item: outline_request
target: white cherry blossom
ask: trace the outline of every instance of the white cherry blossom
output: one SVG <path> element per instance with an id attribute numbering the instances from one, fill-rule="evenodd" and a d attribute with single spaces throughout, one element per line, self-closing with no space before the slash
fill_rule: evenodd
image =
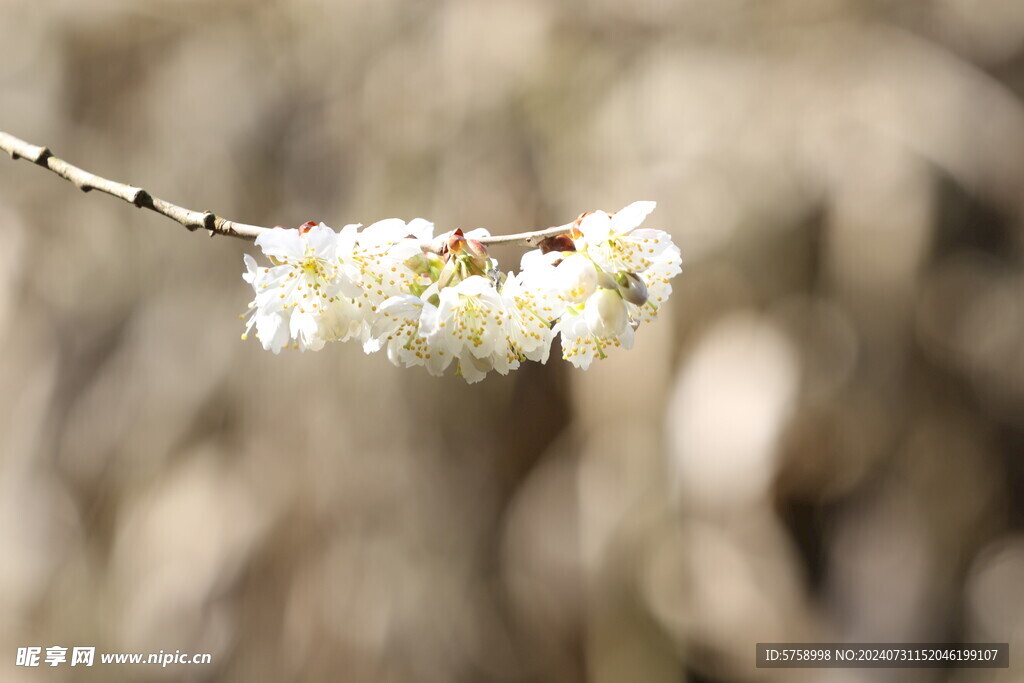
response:
<path id="1" fill-rule="evenodd" d="M 558 292 L 547 277 L 536 271 L 523 271 L 517 275 L 511 274 L 507 277 L 501 290 L 501 296 L 509 315 L 509 336 L 513 350 L 519 358 L 546 363 L 549 357 L 553 336 L 553 321 L 559 317 L 564 306 Z"/>
<path id="2" fill-rule="evenodd" d="M 458 359 L 460 373 L 469 383 L 480 382 L 491 368 L 502 374 L 518 367 L 519 360 L 515 353 L 509 325 L 510 317 L 504 301 L 487 278 L 473 275 L 455 285 L 439 290 L 437 310 L 421 318 L 424 333 L 431 347 Z"/>
<path id="3" fill-rule="evenodd" d="M 364 352 L 372 353 L 383 348 L 392 364 L 408 367 L 422 365 L 433 375 L 441 375 L 454 358 L 442 349 L 433 347 L 422 332 L 423 319 L 432 320 L 436 313 L 436 307 L 417 296 L 407 294 L 389 298 L 379 308 L 368 338 L 364 343 Z"/>
<path id="4" fill-rule="evenodd" d="M 582 302 L 592 295 L 597 288 L 599 280 L 599 271 L 592 259 L 581 253 L 571 253 L 554 268 L 555 285 L 567 302 Z"/>
<path id="5" fill-rule="evenodd" d="M 564 228 L 566 233 L 538 241 L 540 248 L 524 253 L 519 273 L 502 274 L 486 247 L 487 230 L 455 231 L 433 238 L 433 225 L 424 219 L 386 219 L 367 226 L 347 225 L 337 233 L 326 225 L 309 223 L 296 230 L 278 229 L 261 234 L 256 242 L 271 263 L 263 268 L 246 255 L 244 280 L 255 290 L 244 337 L 254 330 L 263 347 L 277 353 L 285 347 L 318 350 L 329 341 L 360 340 L 366 353 L 383 350 L 395 366 L 423 366 L 430 374 L 441 375 L 454 362 L 467 383 L 480 382 L 492 369 L 504 375 L 524 361 L 547 362 L 555 335 L 561 337 L 562 357 L 582 370 L 614 348 L 632 348 L 636 328 L 654 319 L 671 292 L 671 279 L 681 271 L 680 252 L 666 232 L 639 227 L 656 204 L 636 201 L 613 214 L 597 211 L 585 214 Z"/>
<path id="6" fill-rule="evenodd" d="M 593 360 L 606 358 L 609 349 L 621 347 L 627 349 L 633 348 L 634 330 L 629 317 L 627 304 L 616 290 L 599 288 L 581 305 L 568 306 L 556 326 L 556 331 L 560 336 L 564 359 L 583 370 L 588 369 Z"/>
<path id="7" fill-rule="evenodd" d="M 247 271 L 245 278 L 256 292 L 246 334 L 255 327 L 259 338 L 265 348 L 277 353 L 291 342 L 301 349 L 319 350 L 329 338 L 322 333 L 326 328 L 321 325 L 330 309 L 330 321 L 337 326 L 338 309 L 333 305 L 342 298 L 361 291 L 351 272 L 345 269 L 338 258 L 338 234 L 325 225 L 321 224 L 304 230 L 278 229 L 260 235 L 255 242 L 274 265 L 260 269 L 251 257 L 246 259 Z"/>
<path id="8" fill-rule="evenodd" d="M 660 230 L 639 228 L 648 214 L 655 208 L 656 203 L 649 201 L 633 202 L 611 216 L 603 211 L 596 211 L 585 215 L 579 222 L 578 230 L 581 236 L 577 241 L 577 248 L 591 257 L 597 266 L 610 273 L 621 271 L 639 273 L 661 264 L 670 262 L 678 258 L 678 252 L 667 233 Z"/>

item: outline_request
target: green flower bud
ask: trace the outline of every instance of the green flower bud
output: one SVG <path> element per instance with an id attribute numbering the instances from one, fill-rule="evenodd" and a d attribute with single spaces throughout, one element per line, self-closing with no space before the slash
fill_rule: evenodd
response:
<path id="1" fill-rule="evenodd" d="M 618 290 L 624 300 L 635 305 L 640 306 L 644 305 L 648 299 L 648 292 L 645 282 L 636 273 L 621 271 L 615 274 L 615 281 L 618 286 Z"/>

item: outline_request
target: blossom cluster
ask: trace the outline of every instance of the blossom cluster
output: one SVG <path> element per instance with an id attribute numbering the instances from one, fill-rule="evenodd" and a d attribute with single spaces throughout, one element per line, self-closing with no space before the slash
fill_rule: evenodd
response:
<path id="1" fill-rule="evenodd" d="M 546 363 L 554 338 L 560 336 L 563 359 L 584 370 L 614 347 L 632 348 L 635 328 L 654 319 L 671 292 L 670 280 L 681 271 L 680 252 L 666 232 L 640 227 L 656 203 L 636 202 L 615 213 L 588 212 L 539 242 L 539 247 L 523 255 L 519 272 L 502 273 L 485 247 L 489 234 L 484 230 L 456 231 L 434 240 L 433 225 L 425 220 L 386 219 L 368 226 L 347 225 L 338 232 L 323 224 L 308 223 L 297 229 L 274 229 L 259 236 L 256 242 L 272 265 L 263 267 L 246 254 L 244 278 L 254 289 L 243 340 L 254 330 L 264 348 L 277 353 L 284 348 L 319 350 L 329 341 L 358 340 L 367 354 L 383 350 L 394 365 L 425 367 L 433 375 L 442 375 L 450 365 L 470 383 L 482 380 L 491 369 L 504 375 L 527 360 Z"/>

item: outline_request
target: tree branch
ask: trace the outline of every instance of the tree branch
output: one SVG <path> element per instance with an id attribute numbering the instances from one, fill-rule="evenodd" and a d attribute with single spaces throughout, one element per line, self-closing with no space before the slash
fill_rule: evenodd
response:
<path id="1" fill-rule="evenodd" d="M 118 198 L 140 208 L 145 208 L 173 219 L 191 231 L 202 229 L 209 230 L 211 235 L 218 234 L 250 240 L 269 229 L 227 220 L 208 211 L 202 212 L 190 210 L 154 196 L 143 188 L 131 186 L 107 179 L 84 170 L 54 156 L 48 148 L 31 144 L 0 130 L 0 148 L 9 153 L 13 159 L 23 158 L 48 169 L 73 184 L 84 192 L 96 190 Z"/>
<path id="2" fill-rule="evenodd" d="M 565 226 L 553 227 L 542 230 L 505 235 L 493 236 L 478 239 L 481 243 L 489 246 L 494 245 L 529 246 L 537 246 L 540 242 L 546 238 L 569 233 L 572 227 L 570 224 Z"/>
<path id="3" fill-rule="evenodd" d="M 113 196 L 140 208 L 148 209 L 172 219 L 191 231 L 199 229 L 208 230 L 211 236 L 216 234 L 239 238 L 251 241 L 271 228 L 240 223 L 223 218 L 209 211 L 194 211 L 156 197 L 143 188 L 126 185 L 91 173 L 54 156 L 47 147 L 36 146 L 0 130 L 0 148 L 8 153 L 15 160 L 23 158 L 47 169 L 72 183 L 84 192 L 96 190 Z M 535 246 L 544 238 L 568 232 L 569 226 L 516 234 L 483 238 L 478 241 L 486 245 L 506 245 Z M 424 249 L 437 251 L 445 241 L 439 238 L 423 245 Z"/>

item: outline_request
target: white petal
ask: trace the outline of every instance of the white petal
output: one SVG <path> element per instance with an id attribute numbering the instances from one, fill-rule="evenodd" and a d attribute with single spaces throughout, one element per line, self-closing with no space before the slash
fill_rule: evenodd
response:
<path id="1" fill-rule="evenodd" d="M 476 239 L 478 240 L 482 238 L 491 237 L 490 233 L 487 229 L 483 228 L 476 228 L 464 233 L 464 237 L 468 239 Z"/>
<path id="2" fill-rule="evenodd" d="M 341 229 L 337 235 L 337 255 L 343 260 L 350 258 L 357 242 L 359 224 L 348 224 Z"/>
<path id="3" fill-rule="evenodd" d="M 468 384 L 476 383 L 484 379 L 487 373 L 493 366 L 485 360 L 476 358 L 470 354 L 465 354 L 459 358 L 459 366 L 461 374 Z"/>
<path id="4" fill-rule="evenodd" d="M 363 310 L 356 306 L 355 302 L 350 299 L 342 297 L 328 305 L 319 318 L 318 324 L 319 328 L 317 334 L 326 341 L 346 341 L 359 331 L 363 316 Z"/>
<path id="5" fill-rule="evenodd" d="M 359 298 L 363 293 L 363 289 L 360 284 L 362 276 L 357 266 L 347 263 L 342 263 L 338 270 L 338 290 L 345 296 L 352 298 Z"/>
<path id="6" fill-rule="evenodd" d="M 579 229 L 588 243 L 592 243 L 601 242 L 607 239 L 610 233 L 611 225 L 611 220 L 607 213 L 603 211 L 595 211 L 585 216 L 581 222 Z"/>
<path id="7" fill-rule="evenodd" d="M 619 336 L 628 326 L 628 313 L 625 303 L 617 291 L 602 288 L 598 290 L 586 301 L 584 316 L 588 326 L 596 336 L 610 338 Z"/>
<path id="8" fill-rule="evenodd" d="M 475 275 L 467 278 L 455 286 L 454 290 L 461 294 L 469 296 L 485 294 L 490 291 L 495 291 L 493 286 L 490 280 L 481 276 Z"/>
<path id="9" fill-rule="evenodd" d="M 378 308 L 380 313 L 388 313 L 393 316 L 405 318 L 418 318 L 425 302 L 418 297 L 411 295 L 398 295 L 385 300 Z"/>
<path id="10" fill-rule="evenodd" d="M 623 349 L 628 350 L 632 349 L 634 342 L 634 337 L 635 333 L 633 328 L 631 326 L 627 325 L 624 331 L 620 334 L 618 338 Z"/>
<path id="11" fill-rule="evenodd" d="M 268 315 L 258 315 L 256 322 L 257 336 L 263 345 L 264 349 L 270 350 L 277 355 L 287 343 L 289 338 L 288 333 L 288 327 L 283 316 L 275 314 Z"/>
<path id="12" fill-rule="evenodd" d="M 440 353 L 438 349 L 431 349 L 430 358 L 426 359 L 425 366 L 430 374 L 436 376 L 441 376 L 453 360 L 453 355 L 446 353 Z"/>
<path id="13" fill-rule="evenodd" d="M 387 260 L 403 265 L 406 260 L 422 253 L 421 240 L 417 239 L 400 239 L 387 252 Z"/>
<path id="14" fill-rule="evenodd" d="M 250 284 L 254 284 L 259 271 L 258 270 L 258 266 L 254 258 L 248 254 L 244 254 L 243 259 L 246 269 L 246 273 L 243 275 L 243 279 Z"/>
<path id="15" fill-rule="evenodd" d="M 569 301 L 582 301 L 589 297 L 596 289 L 598 282 L 598 274 L 594 263 L 587 257 L 582 254 L 573 254 L 567 258 L 555 268 L 556 286 Z"/>
<path id="16" fill-rule="evenodd" d="M 276 228 L 262 233 L 256 238 L 255 243 L 268 256 L 274 256 L 284 260 L 297 260 L 303 258 L 305 251 L 305 244 L 297 229 Z"/>
<path id="17" fill-rule="evenodd" d="M 403 220 L 396 218 L 391 218 L 378 221 L 370 225 L 363 230 L 360 235 L 360 241 L 367 244 L 376 244 L 396 242 L 406 237 L 408 233 L 406 224 Z"/>
<path id="18" fill-rule="evenodd" d="M 326 259 L 330 259 L 334 258 L 337 248 L 338 234 L 324 224 L 321 224 L 310 229 L 304 236 L 308 248 L 312 249 L 317 257 Z"/>
<path id="19" fill-rule="evenodd" d="M 611 218 L 611 228 L 614 233 L 623 234 L 638 227 L 653 210 L 656 206 L 656 202 L 652 201 L 638 201 L 630 204 L 619 211 Z"/>
<path id="20" fill-rule="evenodd" d="M 317 332 L 319 327 L 315 318 L 309 313 L 294 312 L 290 318 L 289 330 L 292 338 L 295 339 L 301 338 L 306 339 L 314 336 Z"/>
<path id="21" fill-rule="evenodd" d="M 406 226 L 409 235 L 419 241 L 428 241 L 433 238 L 434 224 L 426 219 L 420 218 L 413 218 Z"/>
<path id="22" fill-rule="evenodd" d="M 437 336 L 441 328 L 439 327 L 441 309 L 430 304 L 425 301 L 420 316 L 420 330 L 423 335 L 429 339 Z"/>
<path id="23" fill-rule="evenodd" d="M 553 267 L 554 262 L 562 258 L 566 254 L 554 251 L 544 253 L 539 249 L 535 249 L 524 253 L 521 259 L 520 266 L 520 271 L 541 270 Z"/>

